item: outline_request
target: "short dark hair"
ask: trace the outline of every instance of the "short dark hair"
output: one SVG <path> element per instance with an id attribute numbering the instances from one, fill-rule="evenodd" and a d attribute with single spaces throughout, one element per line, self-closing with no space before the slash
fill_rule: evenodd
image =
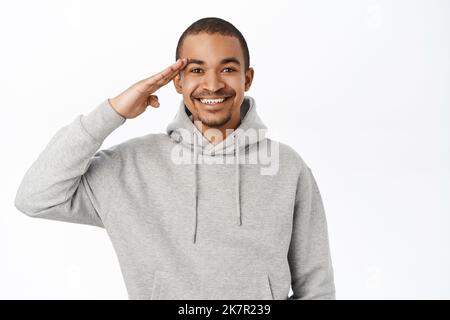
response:
<path id="1" fill-rule="evenodd" d="M 176 52 L 176 60 L 180 59 L 180 51 L 183 44 L 185 38 L 189 35 L 196 35 L 200 33 L 215 34 L 219 34 L 225 36 L 232 36 L 238 39 L 240 43 L 243 52 L 244 60 L 245 71 L 247 71 L 250 65 L 250 57 L 248 47 L 245 39 L 240 31 L 233 25 L 229 22 L 220 18 L 214 17 L 207 17 L 199 20 L 193 23 L 184 31 L 179 40 L 177 45 Z"/>

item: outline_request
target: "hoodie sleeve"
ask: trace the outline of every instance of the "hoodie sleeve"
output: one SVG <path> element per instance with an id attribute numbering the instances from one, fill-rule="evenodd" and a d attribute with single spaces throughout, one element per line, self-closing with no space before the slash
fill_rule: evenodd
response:
<path id="1" fill-rule="evenodd" d="M 95 200 L 96 196 L 91 186 L 96 175 L 93 171 L 105 164 L 106 160 L 113 156 L 109 150 L 97 152 L 106 137 L 127 120 L 119 114 L 112 108 L 107 99 L 86 115 L 78 115 L 73 122 L 57 131 L 45 148 L 27 171 L 24 176 L 15 197 L 15 205 L 18 210 L 31 217 L 41 218 L 104 227 L 102 220 L 104 218 L 98 210 L 98 205 Z"/>
<path id="2" fill-rule="evenodd" d="M 334 300 L 335 296 L 334 276 L 330 252 L 326 218 L 321 196 L 314 177 L 309 167 L 305 165 L 301 170 L 298 182 L 294 209 L 293 226 L 292 236 L 288 254 L 288 260 L 291 272 L 291 282 L 293 293 L 289 300 L 323 299 Z"/>

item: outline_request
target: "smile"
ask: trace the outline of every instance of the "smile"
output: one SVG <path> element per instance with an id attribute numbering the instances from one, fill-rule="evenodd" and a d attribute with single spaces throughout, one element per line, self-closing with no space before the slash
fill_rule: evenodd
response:
<path id="1" fill-rule="evenodd" d="M 203 104 L 208 105 L 218 105 L 224 102 L 230 98 L 228 97 L 224 98 L 208 99 L 196 99 L 199 101 Z"/>

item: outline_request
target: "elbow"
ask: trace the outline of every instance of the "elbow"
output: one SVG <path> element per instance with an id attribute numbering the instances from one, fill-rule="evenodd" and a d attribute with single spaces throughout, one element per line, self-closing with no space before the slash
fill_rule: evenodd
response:
<path id="1" fill-rule="evenodd" d="M 36 208 L 33 206 L 32 201 L 29 200 L 30 197 L 23 193 L 21 193 L 20 188 L 15 197 L 14 204 L 17 210 L 30 217 L 34 217 L 36 212 Z"/>
<path id="2" fill-rule="evenodd" d="M 17 209 L 21 212 L 27 215 L 30 215 L 30 208 L 26 201 L 25 200 L 26 196 L 25 198 L 20 192 L 20 190 L 18 191 L 15 197 L 14 204 L 16 208 Z"/>

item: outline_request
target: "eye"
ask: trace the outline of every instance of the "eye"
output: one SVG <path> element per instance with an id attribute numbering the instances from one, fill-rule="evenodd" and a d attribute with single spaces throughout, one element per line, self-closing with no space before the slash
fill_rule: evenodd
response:
<path id="1" fill-rule="evenodd" d="M 194 68 L 189 71 L 192 73 L 201 73 L 196 71 L 203 70 L 200 68 Z M 225 73 L 227 73 L 237 71 L 233 68 L 227 67 L 222 70 L 228 70 L 226 69 L 231 70 Z"/>
<path id="2" fill-rule="evenodd" d="M 235 69 L 228 67 L 226 68 L 224 68 L 224 70 L 227 69 L 233 71 L 237 71 Z"/>
<path id="3" fill-rule="evenodd" d="M 196 70 L 202 70 L 199 68 L 194 68 L 189 71 L 192 73 L 199 73 L 197 72 L 193 72 Z"/>

